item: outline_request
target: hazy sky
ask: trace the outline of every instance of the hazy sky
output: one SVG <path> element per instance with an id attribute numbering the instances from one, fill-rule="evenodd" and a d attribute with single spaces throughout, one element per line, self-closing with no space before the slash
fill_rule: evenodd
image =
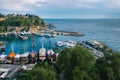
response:
<path id="1" fill-rule="evenodd" d="M 43 18 L 75 18 L 82 19 L 87 18 L 85 19 L 104 18 L 120 18 L 120 0 L 0 0 L 0 12 L 5 13 L 23 13 L 23 14 L 27 13 L 34 14 L 38 15 Z"/>

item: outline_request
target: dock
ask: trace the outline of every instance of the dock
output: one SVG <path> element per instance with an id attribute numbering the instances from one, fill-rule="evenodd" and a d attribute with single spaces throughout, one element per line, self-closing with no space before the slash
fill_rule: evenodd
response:
<path id="1" fill-rule="evenodd" d="M 82 36 L 84 35 L 78 32 L 65 31 L 59 30 L 55 30 L 54 33 L 64 35 L 77 36 Z"/>
<path id="2" fill-rule="evenodd" d="M 83 36 L 85 35 L 78 32 L 67 31 L 61 30 L 41 30 L 40 33 L 47 33 L 60 35 L 69 36 Z"/>

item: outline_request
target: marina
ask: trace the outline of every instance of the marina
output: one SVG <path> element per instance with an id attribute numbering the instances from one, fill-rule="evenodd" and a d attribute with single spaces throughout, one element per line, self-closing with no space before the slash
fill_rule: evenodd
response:
<path id="1" fill-rule="evenodd" d="M 34 51 L 30 52 L 26 51 L 23 52 L 25 53 L 19 54 L 14 52 L 14 48 L 13 44 L 12 47 L 11 45 L 12 49 L 11 53 L 7 55 L 3 54 L 0 55 L 0 63 L 3 64 L 27 64 L 36 63 L 38 61 L 45 62 L 43 61 L 48 61 L 52 62 L 56 60 L 59 53 L 56 52 L 56 53 L 51 49 L 47 49 L 44 47 L 43 36 L 41 39 L 41 44 L 42 42 L 41 46 L 42 46 L 39 50 L 38 52 Z M 58 48 L 62 47 L 62 49 L 67 48 L 72 48 L 76 46 L 81 46 L 87 49 L 97 58 L 104 57 L 104 53 L 101 51 L 101 45 L 102 47 L 103 46 L 105 46 L 101 44 L 103 43 L 101 43 L 97 41 L 92 41 L 94 42 L 90 41 L 78 41 L 78 42 L 70 40 L 65 40 L 67 41 L 58 41 L 54 44 L 57 46 L 58 46 Z M 97 45 L 100 44 L 100 46 Z"/>
<path id="2" fill-rule="evenodd" d="M 16 32 L 1 34 L 1 38 L 0 43 L 1 47 L 0 62 L 1 66 L 13 66 L 15 70 L 12 68 L 5 69 L 4 67 L 0 68 L 0 79 L 12 79 L 10 78 L 14 79 L 17 75 L 21 75 L 18 73 L 21 72 L 25 70 L 32 70 L 35 65 L 39 62 L 43 63 L 46 62 L 55 63 L 58 58 L 59 52 L 58 52 L 53 49 L 57 47 L 60 51 L 66 48 L 73 48 L 76 46 L 80 46 L 85 48 L 89 50 L 93 56 L 94 55 L 96 58 L 97 59 L 103 57 L 104 57 L 104 52 L 100 49 L 104 47 L 99 39 L 96 39 L 96 37 L 93 39 L 92 40 L 93 36 L 91 39 L 87 39 L 85 34 L 85 36 L 79 32 L 75 31 L 58 30 L 41 30 L 41 31 L 37 33 L 31 32 L 25 32 L 27 31 L 20 32 Z M 14 74 L 15 72 L 16 74 L 16 75 Z M 10 70 L 10 74 L 9 72 Z M 79 37 L 80 36 L 82 37 Z M 4 70 L 1 70 L 2 69 Z"/>

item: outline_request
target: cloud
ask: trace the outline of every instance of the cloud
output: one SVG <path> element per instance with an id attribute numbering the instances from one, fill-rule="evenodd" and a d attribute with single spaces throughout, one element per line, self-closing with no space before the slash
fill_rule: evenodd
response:
<path id="1" fill-rule="evenodd" d="M 116 8 L 120 9 L 120 0 L 112 0 L 109 2 L 108 3 L 106 6 L 110 8 Z"/>
<path id="2" fill-rule="evenodd" d="M 84 7 L 89 8 L 102 8 L 100 7 L 109 8 L 120 8 L 120 0 L 51 0 L 54 1 L 50 4 L 55 4 L 57 6 L 61 7 L 74 8 L 86 8 Z"/>
<path id="3" fill-rule="evenodd" d="M 19 11 L 31 11 L 33 10 L 34 12 L 34 8 L 42 8 L 46 7 L 50 8 L 48 7 L 59 8 L 98 8 L 102 7 L 107 8 L 115 8 L 119 9 L 120 7 L 120 0 L 1 0 L 0 3 L 1 4 L 0 7 L 2 9 L 8 10 Z"/>
<path id="4" fill-rule="evenodd" d="M 36 6 L 37 3 L 39 3 L 39 5 L 44 5 L 42 3 L 48 2 L 48 0 L 1 0 L 0 3 L 1 4 L 0 7 L 1 9 L 10 10 L 24 11 L 30 11 L 31 10 L 30 7 L 32 6 Z"/>

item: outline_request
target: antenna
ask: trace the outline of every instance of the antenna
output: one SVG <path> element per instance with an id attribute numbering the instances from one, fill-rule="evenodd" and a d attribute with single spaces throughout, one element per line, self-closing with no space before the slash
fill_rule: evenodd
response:
<path id="1" fill-rule="evenodd" d="M 49 47 L 51 50 L 51 37 L 49 40 Z"/>
<path id="2" fill-rule="evenodd" d="M 32 43 L 33 49 L 37 50 L 36 49 L 37 45 L 36 42 L 35 37 L 34 35 L 32 39 Z"/>

